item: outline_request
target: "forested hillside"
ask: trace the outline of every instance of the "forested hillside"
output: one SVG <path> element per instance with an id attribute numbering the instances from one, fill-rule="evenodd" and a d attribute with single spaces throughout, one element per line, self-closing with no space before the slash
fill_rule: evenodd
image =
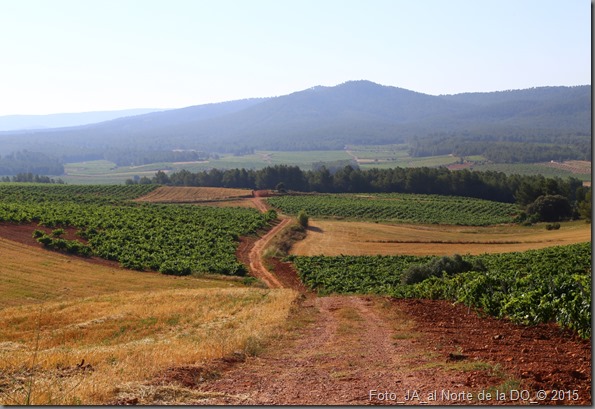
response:
<path id="1" fill-rule="evenodd" d="M 462 156 L 481 155 L 494 162 L 531 162 L 574 159 L 591 160 L 591 86 L 549 87 L 498 92 L 432 96 L 399 88 L 379 85 L 368 81 L 352 81 L 333 87 L 317 87 L 274 98 L 241 100 L 152 113 L 85 126 L 47 130 L 0 133 L 0 154 L 5 155 L 25 149 L 50 155 L 63 163 L 96 159 L 108 159 L 118 164 L 137 165 L 153 161 L 172 160 L 174 150 L 196 152 L 191 159 L 202 158 L 214 153 L 232 152 L 239 155 L 259 150 L 300 151 L 342 149 L 348 144 L 375 145 L 409 143 L 412 156 L 447 154 Z"/>

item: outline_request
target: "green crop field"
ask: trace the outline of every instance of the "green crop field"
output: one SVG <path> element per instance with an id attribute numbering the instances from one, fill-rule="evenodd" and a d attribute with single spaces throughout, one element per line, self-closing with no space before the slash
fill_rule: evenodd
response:
<path id="1" fill-rule="evenodd" d="M 502 172 L 508 175 L 514 174 L 525 175 L 542 175 L 549 178 L 556 177 L 564 178 L 569 177 L 574 177 L 583 181 L 591 181 L 591 173 L 573 173 L 569 171 L 546 166 L 543 164 L 537 163 L 535 164 L 482 164 L 474 165 L 472 169 L 478 171 L 493 171 Z"/>
<path id="2" fill-rule="evenodd" d="M 335 217 L 359 220 L 399 222 L 404 223 L 476 225 L 488 225 L 512 222 L 519 209 L 516 205 L 477 199 L 452 196 L 405 194 L 347 194 L 325 195 L 315 195 L 285 196 L 269 198 L 268 203 L 286 213 L 294 215 L 303 210 L 312 217 Z"/>
<path id="3" fill-rule="evenodd" d="M 268 214 L 262 214 L 254 209 L 238 208 L 216 208 L 187 205 L 161 205 L 146 203 L 131 203 L 127 201 L 148 192 L 156 186 L 137 185 L 127 186 L 23 185 L 1 184 L 0 189 L 0 221 L 16 223 L 31 223 L 31 229 L 41 243 L 51 248 L 74 253 L 97 256 L 109 260 L 117 260 L 123 267 L 141 270 L 155 270 L 168 274 L 179 275 L 207 273 L 232 274 L 243 274 L 246 268 L 236 260 L 235 254 L 239 236 L 252 233 L 265 226 L 270 219 Z M 78 235 L 88 243 L 60 238 L 60 233 L 44 234 L 41 230 L 34 232 L 35 224 L 49 228 L 74 227 L 78 229 Z"/>
<path id="4" fill-rule="evenodd" d="M 516 322 L 527 324 L 554 321 L 577 332 L 584 337 L 589 337 L 591 332 L 591 243 L 582 243 L 513 253 L 464 256 L 463 260 L 474 266 L 482 266 L 482 271 L 468 271 L 450 275 L 444 273 L 426 279 L 416 284 L 403 284 L 402 279 L 406 271 L 412 267 L 427 264 L 433 258 L 403 255 L 399 256 L 338 256 L 290 257 L 304 283 L 321 294 L 340 293 L 373 293 L 393 296 L 438 299 L 449 299 L 478 309 L 485 313 L 499 317 L 507 317 Z"/>

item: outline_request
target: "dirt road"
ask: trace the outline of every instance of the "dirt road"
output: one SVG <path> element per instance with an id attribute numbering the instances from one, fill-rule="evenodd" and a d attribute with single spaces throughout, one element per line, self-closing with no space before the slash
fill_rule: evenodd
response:
<path id="1" fill-rule="evenodd" d="M 561 331 L 553 324 L 526 328 L 506 321 L 480 317 L 465 307 L 444 301 L 420 300 L 394 300 L 369 296 L 341 296 L 319 297 L 309 294 L 290 321 L 293 327 L 265 348 L 263 352 L 225 367 L 216 378 L 198 383 L 193 387 L 201 397 L 187 403 L 198 405 L 283 405 L 450 404 L 519 404 L 510 393 L 510 389 L 527 392 L 530 399 L 521 403 L 560 404 L 591 404 L 591 344 Z M 290 219 L 284 220 L 256 242 L 250 252 L 250 265 L 254 275 L 261 279 L 271 288 L 277 288 L 290 281 L 283 275 L 281 281 L 265 267 L 262 261 L 262 251 Z M 554 388 L 577 391 L 578 400 L 552 401 Z M 478 401 L 478 392 L 505 390 L 507 399 Z M 536 392 L 544 390 L 547 395 L 545 400 L 535 401 Z"/>
<path id="2" fill-rule="evenodd" d="M 280 223 L 275 226 L 255 243 L 249 254 L 250 266 L 251 274 L 255 277 L 263 281 L 270 288 L 281 288 L 283 287 L 279 280 L 268 270 L 264 263 L 263 256 L 263 252 L 277 233 L 290 223 L 292 219 L 282 219 Z"/>
<path id="3" fill-rule="evenodd" d="M 309 299 L 303 306 L 311 321 L 309 325 L 294 332 L 292 336 L 271 347 L 261 356 L 249 359 L 223 374 L 220 379 L 202 384 L 199 388 L 207 397 L 193 404 L 271 405 L 275 404 L 292 405 L 310 405 L 323 404 L 340 405 L 353 404 L 408 403 L 412 404 L 437 403 L 428 401 L 429 394 L 439 384 L 452 391 L 470 390 L 466 384 L 469 374 L 424 367 L 433 358 L 417 344 L 416 335 L 409 330 L 403 318 L 397 319 L 394 309 L 382 306 L 380 299 L 356 296 L 334 296 Z M 419 396 L 406 401 L 407 390 L 416 392 Z M 382 395 L 388 391 L 391 395 Z"/>

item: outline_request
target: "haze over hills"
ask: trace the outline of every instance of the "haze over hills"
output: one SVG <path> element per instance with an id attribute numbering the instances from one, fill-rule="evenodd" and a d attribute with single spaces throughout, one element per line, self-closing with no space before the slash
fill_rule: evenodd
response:
<path id="1" fill-rule="evenodd" d="M 409 142 L 413 154 L 423 155 L 428 148 L 452 154 L 457 146 L 474 146 L 473 154 L 486 149 L 485 143 L 533 143 L 551 147 L 567 147 L 575 153 L 590 151 L 591 121 L 591 86 L 561 87 L 547 87 L 496 92 L 433 96 L 391 86 L 383 86 L 367 81 L 351 81 L 332 87 L 316 87 L 279 97 L 233 101 L 144 114 L 79 127 L 0 133 L 0 154 L 26 149 L 59 157 L 66 161 L 100 158 L 125 152 L 129 161 L 131 152 L 170 151 L 174 149 L 242 153 L 254 150 L 313 150 L 342 149 L 349 144 L 379 145 Z"/>
<path id="2" fill-rule="evenodd" d="M 103 122 L 122 117 L 127 117 L 149 113 L 151 112 L 162 111 L 162 109 L 150 108 L 140 109 L 115 110 L 74 113 L 65 113 L 41 115 L 12 115 L 0 116 L 0 131 L 15 131 L 77 126 Z"/>

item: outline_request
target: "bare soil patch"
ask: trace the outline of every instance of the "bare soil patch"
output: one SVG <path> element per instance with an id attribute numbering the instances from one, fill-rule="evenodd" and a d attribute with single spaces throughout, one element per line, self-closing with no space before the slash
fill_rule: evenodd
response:
<path id="1" fill-rule="evenodd" d="M 300 280 L 297 272 L 291 263 L 282 261 L 277 258 L 267 258 L 265 262 L 269 265 L 273 273 L 281 284 L 283 288 L 290 288 L 308 296 L 314 296 Z"/>
<path id="2" fill-rule="evenodd" d="M 517 226 L 500 226 L 478 227 L 431 225 L 410 225 L 406 224 L 392 225 L 376 223 L 323 220 L 311 220 L 306 239 L 296 243 L 293 247 L 291 254 L 308 256 L 321 254 L 329 256 L 346 255 L 393 255 L 398 254 L 421 255 L 441 255 L 498 253 L 520 251 L 581 242 L 591 241 L 591 226 L 581 221 L 564 223 L 559 230 L 546 230 L 542 224 L 529 227 Z"/>
<path id="3" fill-rule="evenodd" d="M 261 199 L 261 196 L 255 196 L 251 201 L 256 208 L 263 213 L 269 210 L 269 208 L 266 202 Z"/>
<path id="4" fill-rule="evenodd" d="M 41 230 L 48 234 L 52 232 L 53 228 L 39 226 L 35 223 L 16 224 L 7 222 L 0 222 L 0 238 L 4 238 L 15 242 L 38 248 L 45 252 L 52 252 L 46 249 L 32 236 L 34 230 Z M 76 260 L 83 260 L 89 263 L 101 265 L 114 268 L 120 268 L 120 264 L 116 261 L 103 259 L 98 257 L 85 257 L 74 255 L 67 255 Z M 75 234 L 79 229 L 68 226 L 62 226 L 66 233 L 61 237 L 68 240 L 76 240 L 86 244 L 86 240 Z"/>
<path id="5" fill-rule="evenodd" d="M 591 340 L 583 340 L 554 324 L 542 324 L 535 326 L 527 326 L 515 325 L 509 321 L 480 316 L 463 305 L 454 305 L 448 301 L 425 300 L 392 300 L 394 304 L 416 322 L 416 329 L 425 335 L 421 338 L 427 347 L 442 352 L 456 351 L 467 361 L 479 360 L 490 362 L 498 365 L 520 383 L 518 389 L 527 389 L 533 393 L 544 389 L 548 394 L 547 398 L 540 402 L 553 405 L 570 404 L 591 405 L 591 375 L 592 365 Z M 561 401 L 554 400 L 556 391 L 576 390 L 578 399 L 574 400 L 567 398 Z"/>

